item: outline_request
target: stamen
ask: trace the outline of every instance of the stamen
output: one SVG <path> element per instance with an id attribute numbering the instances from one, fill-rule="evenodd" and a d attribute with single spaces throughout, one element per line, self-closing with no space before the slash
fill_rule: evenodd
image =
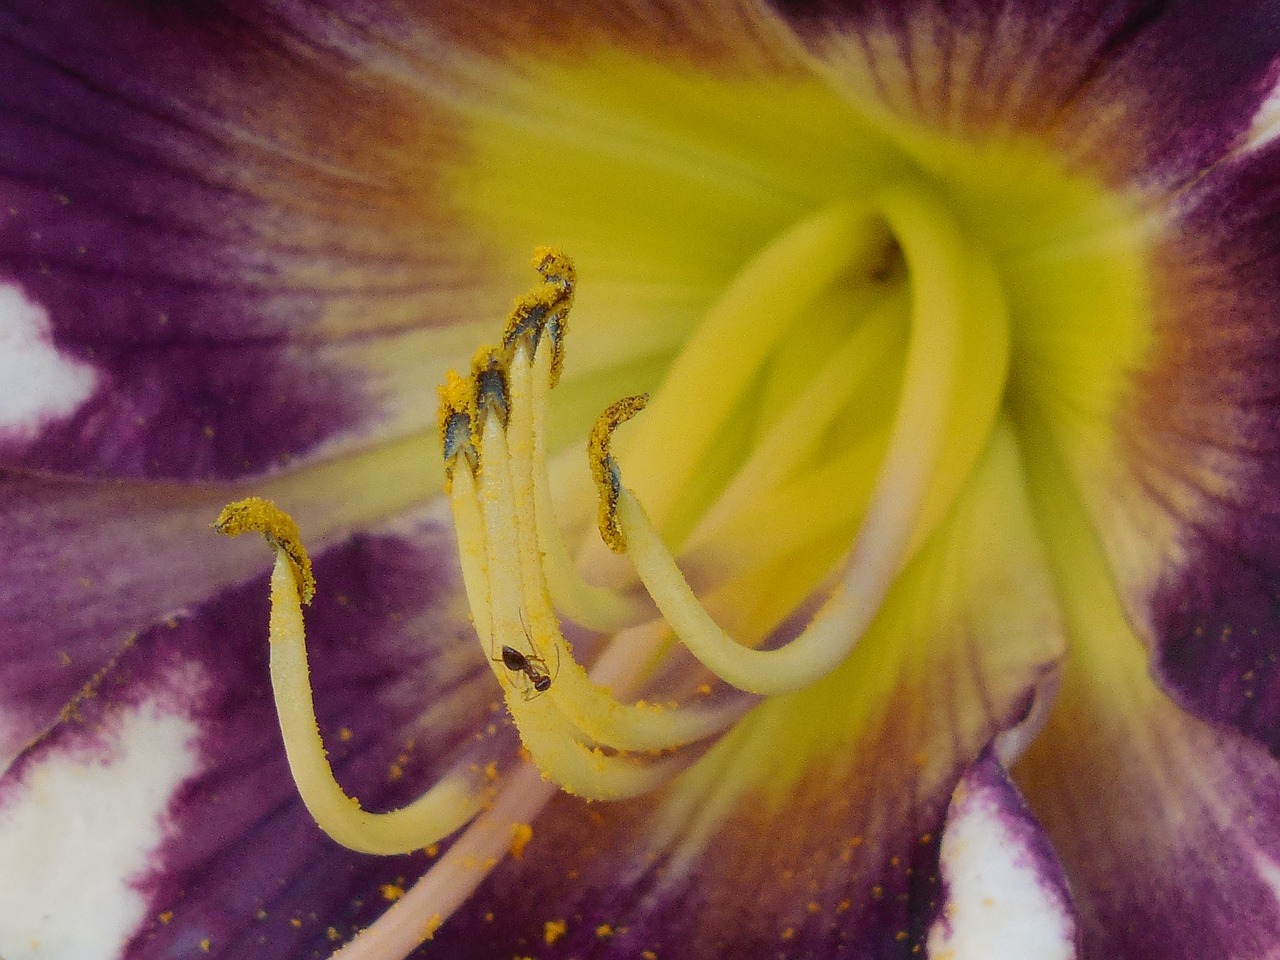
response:
<path id="1" fill-rule="evenodd" d="M 863 262 L 888 243 L 884 226 L 865 209 L 840 201 L 801 221 L 762 250 L 732 283 L 680 353 L 652 402 L 651 411 L 628 439 L 627 461 L 634 464 L 634 486 L 643 496 L 660 528 L 666 524 L 714 437 L 775 346 L 813 298 L 853 264 Z"/>
<path id="2" fill-rule="evenodd" d="M 955 415 L 954 379 L 962 350 L 966 314 L 971 327 L 997 319 L 984 314 L 974 319 L 975 308 L 988 308 L 985 283 L 977 295 L 970 294 L 972 261 L 959 232 L 934 204 L 913 191 L 890 189 L 876 197 L 876 204 L 898 238 L 914 280 L 911 335 L 902 394 L 894 420 L 889 447 L 870 504 L 841 582 L 824 608 L 801 635 L 781 648 L 762 652 L 739 644 L 717 625 L 698 600 L 636 497 L 617 480 L 617 465 L 602 458 L 595 468 L 608 474 L 611 484 L 601 485 L 602 537 L 616 549 L 625 549 L 650 594 L 679 637 L 705 666 L 738 688 L 763 695 L 791 692 L 818 680 L 845 659 L 870 624 L 891 583 L 924 533 L 918 529 L 946 426 Z M 616 415 L 608 410 L 596 426 L 607 433 L 616 425 Z"/>
<path id="3" fill-rule="evenodd" d="M 554 606 L 570 619 L 590 629 L 614 631 L 638 622 L 653 609 L 647 602 L 586 581 L 574 563 L 557 521 L 548 477 L 546 441 L 547 430 L 546 417 L 551 380 L 547 369 L 551 363 L 552 353 L 545 344 L 539 344 L 532 367 L 515 361 L 512 366 L 513 392 L 523 395 L 527 384 L 531 411 L 532 461 L 529 467 L 534 497 L 533 507 L 539 545 L 544 557 L 543 570 Z M 522 421 L 516 429 L 525 429 Z"/>
<path id="4" fill-rule="evenodd" d="M 474 392 L 469 381 L 450 368 L 446 373 L 446 381 L 439 389 L 439 430 L 444 462 L 446 493 L 451 487 L 456 460 L 460 456 L 466 456 L 473 472 L 478 468 L 478 455 L 472 439 L 472 413 Z"/>
<path id="5" fill-rule="evenodd" d="M 525 746 L 541 770 L 568 791 L 593 799 L 617 799 L 650 791 L 680 770 L 686 761 L 672 757 L 651 763 L 606 754 L 582 742 L 583 734 L 554 705 L 552 697 L 527 698 L 500 652 L 508 645 L 525 657 L 543 658 L 529 644 L 521 619 L 523 579 L 518 559 L 517 524 L 520 515 L 512 489 L 511 459 L 501 416 L 479 415 L 480 431 L 473 433 L 480 458 L 480 478 L 475 478 L 467 461 L 460 459 L 455 466 L 451 494 L 465 585 L 481 644 L 502 687 Z M 506 378 L 492 377 L 482 389 L 489 393 L 485 404 L 476 410 L 510 411 L 511 403 L 505 391 Z M 487 360 L 476 365 L 480 372 L 493 373 Z"/>
<path id="6" fill-rule="evenodd" d="M 395 854 L 408 852 L 438 841 L 459 829 L 480 810 L 485 791 L 467 774 L 448 775 L 411 804 L 390 813 L 367 813 L 335 780 L 319 733 L 310 686 L 301 603 L 315 592 L 309 559 L 292 518 L 266 500 L 252 498 L 227 506 L 214 524 L 216 530 L 232 537 L 251 530 L 261 532 L 277 552 L 271 582 L 270 665 L 273 693 L 290 768 L 302 799 L 317 824 L 337 842 L 362 853 Z"/>
<path id="7" fill-rule="evenodd" d="M 592 681 L 573 656 L 550 602 L 543 545 L 559 539 L 551 514 L 545 463 L 545 415 L 553 361 L 561 349 L 561 330 L 539 326 L 546 302 L 521 298 L 506 330 L 502 362 L 494 349 L 477 352 L 469 397 L 454 375 L 442 389 L 441 437 L 446 445 L 465 409 L 475 413 L 470 423 L 470 443 L 476 452 L 475 462 L 454 456 L 450 491 L 463 566 L 463 577 L 480 642 L 500 683 L 527 750 L 545 773 L 571 791 L 593 797 L 615 797 L 653 788 L 686 764 L 688 757 L 669 757 L 654 763 L 599 751 L 664 751 L 679 748 L 719 732 L 741 716 L 745 702 L 689 707 L 622 703 Z M 594 590 L 595 600 L 634 623 L 642 609 L 628 598 L 581 583 L 579 591 Z M 557 269 L 568 273 L 573 267 L 561 255 Z M 549 317 L 562 324 L 562 314 Z"/>
<path id="8" fill-rule="evenodd" d="M 741 704 L 709 708 L 698 706 L 673 708 L 648 704 L 622 704 L 603 688 L 592 682 L 575 658 L 560 629 L 548 595 L 541 529 L 520 518 L 537 517 L 536 494 L 548 481 L 529 452 L 544 442 L 538 431 L 538 391 L 531 388 L 530 377 L 545 371 L 546 348 L 539 348 L 540 359 L 531 367 L 523 344 L 515 352 L 509 372 L 512 395 L 507 441 L 515 503 L 515 524 L 523 590 L 522 603 L 532 635 L 528 638 L 543 656 L 559 666 L 551 700 L 589 740 L 620 750 L 668 750 L 711 736 L 741 716 Z M 602 590 L 614 600 L 618 609 L 627 599 Z"/>
<path id="9" fill-rule="evenodd" d="M 558 383 L 563 368 L 564 344 L 568 329 L 568 313 L 572 305 L 576 280 L 576 271 L 572 261 L 557 248 L 540 247 L 534 250 L 533 266 L 543 275 L 545 283 L 530 293 L 517 298 L 503 334 L 503 347 L 510 354 L 520 341 L 527 340 L 531 343 L 529 354 L 537 353 L 544 332 L 548 333 L 553 347 L 549 375 L 552 388 Z"/>
<path id="10" fill-rule="evenodd" d="M 680 770 L 685 761 L 672 757 L 646 763 L 606 753 L 581 742 L 579 732 L 548 697 L 526 698 L 500 656 L 489 655 L 524 745 L 544 775 L 554 779 L 566 791 L 591 799 L 619 799 L 652 791 Z M 517 534 L 512 522 L 516 515 L 505 435 L 495 418 L 486 418 L 481 445 L 482 467 L 478 487 L 489 575 L 488 620 L 477 612 L 476 627 L 483 643 L 493 652 L 507 645 L 518 650 L 530 642 L 520 621 L 522 579 L 518 558 Z M 460 487 L 455 476 L 455 492 Z"/>
<path id="11" fill-rule="evenodd" d="M 888 364 L 903 340 L 902 327 L 896 322 L 906 309 L 896 296 L 881 303 L 809 379 L 792 391 L 794 401 L 754 447 L 750 456 L 689 539 L 688 548 L 704 543 L 716 532 L 739 522 L 738 514 L 774 488 L 814 453 L 831 423 L 856 394 L 863 393 L 869 376 Z M 887 398 L 872 397 L 863 405 L 886 405 Z M 860 502 L 849 496 L 847 503 Z M 861 464 L 876 462 L 863 458 Z M 817 514 L 823 511 L 815 509 L 807 512 Z"/>

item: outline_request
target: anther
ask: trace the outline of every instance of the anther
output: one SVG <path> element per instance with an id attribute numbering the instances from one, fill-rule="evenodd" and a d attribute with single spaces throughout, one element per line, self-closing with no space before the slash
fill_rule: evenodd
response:
<path id="1" fill-rule="evenodd" d="M 291 562 L 297 575 L 299 595 L 303 603 L 309 604 L 314 596 L 316 585 L 309 557 L 301 541 L 301 534 L 295 521 L 272 502 L 258 497 L 252 497 L 226 505 L 212 525 L 215 530 L 233 538 L 250 531 L 262 533 L 271 546 L 283 550 Z"/>
<path id="2" fill-rule="evenodd" d="M 576 272 L 572 261 L 558 249 L 550 247 L 539 247 L 534 252 L 533 265 L 544 278 L 544 284 L 516 300 L 504 331 L 502 341 L 504 349 L 509 357 L 514 353 L 515 346 L 523 339 L 529 340 L 529 356 L 535 354 L 544 333 L 551 337 L 553 349 L 549 384 L 554 387 L 558 382 L 563 364 L 564 348 L 568 314 L 573 302 Z"/>
<path id="3" fill-rule="evenodd" d="M 633 417 L 644 408 L 648 400 L 647 394 L 622 398 L 610 405 L 599 417 L 593 427 L 588 442 L 588 457 L 598 493 L 598 527 L 602 538 L 614 553 L 626 553 L 626 538 L 617 516 L 617 504 L 621 486 L 620 474 L 610 448 L 612 434 L 620 425 Z"/>
<path id="4" fill-rule="evenodd" d="M 480 439 L 486 417 L 495 416 L 500 426 L 505 430 L 509 415 L 509 390 L 506 367 L 497 349 L 485 348 L 477 353 L 472 365 L 476 416 L 472 422 L 473 440 L 478 449 L 483 449 Z"/>
<path id="5" fill-rule="evenodd" d="M 439 413 L 439 428 L 445 468 L 446 490 L 451 488 L 454 470 L 459 454 L 466 457 L 473 473 L 478 469 L 478 455 L 472 439 L 473 420 L 472 413 L 474 397 L 471 382 L 452 369 L 446 373 L 446 382 L 438 388 L 440 402 Z"/>

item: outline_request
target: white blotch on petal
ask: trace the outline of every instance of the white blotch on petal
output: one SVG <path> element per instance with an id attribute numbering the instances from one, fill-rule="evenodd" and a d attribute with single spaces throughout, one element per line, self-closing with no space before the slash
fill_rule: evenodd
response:
<path id="1" fill-rule="evenodd" d="M 952 798 L 941 843 L 940 867 L 947 899 L 928 936 L 928 960 L 1076 960 L 1076 923 L 1059 863 L 1036 823 L 992 757 L 983 758 L 963 777 Z"/>
<path id="2" fill-rule="evenodd" d="M 22 438 L 31 438 L 48 422 L 68 417 L 92 394 L 97 382 L 97 373 L 91 365 L 66 356 L 53 344 L 48 313 L 43 307 L 29 299 L 21 288 L 13 284 L 0 284 L 0 435 L 12 434 Z"/>
<path id="3" fill-rule="evenodd" d="M 1280 903 L 1280 864 L 1265 854 L 1259 853 L 1254 856 L 1254 867 L 1259 877 L 1270 889 L 1277 902 Z"/>
<path id="4" fill-rule="evenodd" d="M 0 956 L 7 960 L 106 960 L 117 957 L 146 917 L 148 903 L 133 883 L 145 876 L 168 828 L 166 810 L 174 791 L 197 770 L 197 755 L 194 745 L 199 729 L 169 695 L 147 700 L 114 716 L 99 736 L 70 748 L 53 745 L 0 800 Z"/>
<path id="5" fill-rule="evenodd" d="M 1280 135 L 1280 83 L 1278 83 L 1263 101 L 1255 113 L 1241 149 L 1245 152 L 1255 151 L 1264 147 Z"/>

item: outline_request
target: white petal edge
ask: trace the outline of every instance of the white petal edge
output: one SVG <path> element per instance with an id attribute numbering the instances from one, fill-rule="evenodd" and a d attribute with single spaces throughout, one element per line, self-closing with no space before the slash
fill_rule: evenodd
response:
<path id="1" fill-rule="evenodd" d="M 144 921 L 148 905 L 135 883 L 146 875 L 169 827 L 166 810 L 176 789 L 198 769 L 198 727 L 182 709 L 183 698 L 195 699 L 200 683 L 197 669 L 191 667 L 181 676 L 171 675 L 157 694 L 110 716 L 96 733 L 67 746 L 49 744 L 44 755 L 0 796 L 0 956 L 7 960 L 109 960 L 120 956 L 132 935 Z"/>
<path id="2" fill-rule="evenodd" d="M 93 393 L 97 385 L 98 375 L 94 367 L 64 354 L 52 343 L 50 319 L 46 309 L 29 298 L 18 284 L 0 284 L 0 437 L 7 434 L 22 439 L 31 439 L 48 423 L 63 419 L 75 412 Z"/>
<path id="3" fill-rule="evenodd" d="M 965 772 L 951 798 L 940 848 L 940 869 L 947 897 L 931 929 L 927 944 L 929 960 L 1077 960 L 1077 926 L 1062 869 L 1044 833 L 990 751 Z"/>

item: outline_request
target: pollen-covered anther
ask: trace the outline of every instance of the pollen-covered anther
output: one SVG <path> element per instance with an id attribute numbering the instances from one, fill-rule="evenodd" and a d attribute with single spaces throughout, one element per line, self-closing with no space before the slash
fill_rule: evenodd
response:
<path id="1" fill-rule="evenodd" d="M 272 501 L 257 497 L 251 497 L 226 505 L 212 526 L 218 532 L 231 537 L 236 537 L 246 532 L 258 532 L 264 535 L 270 545 L 284 551 L 295 568 L 299 595 L 303 603 L 309 604 L 314 596 L 316 585 L 309 556 L 302 543 L 299 529 L 295 521 Z"/>
<path id="2" fill-rule="evenodd" d="M 558 384 L 563 365 L 565 339 L 568 327 L 568 313 L 572 306 L 576 281 L 576 270 L 571 259 L 555 247 L 539 247 L 534 250 L 533 265 L 543 277 L 543 283 L 532 291 L 516 299 L 504 330 L 502 341 L 508 360 L 521 341 L 527 342 L 530 357 L 536 353 L 544 333 L 550 338 L 553 350 L 550 368 L 550 386 Z"/>
<path id="3" fill-rule="evenodd" d="M 485 347 L 478 350 L 472 362 L 472 373 L 471 380 L 474 392 L 472 428 L 472 438 L 478 450 L 483 450 L 482 438 L 486 419 L 495 417 L 501 429 L 505 430 L 510 415 L 510 393 L 506 363 L 499 348 Z"/>
<path id="4" fill-rule="evenodd" d="M 617 515 L 617 507 L 621 484 L 619 469 L 611 451 L 612 434 L 617 428 L 642 410 L 648 402 L 648 395 L 637 395 L 620 399 L 609 406 L 599 417 L 593 427 L 588 442 L 588 456 L 598 495 L 598 525 L 601 537 L 614 553 L 625 553 L 627 548 L 626 538 Z"/>
<path id="5" fill-rule="evenodd" d="M 465 456 L 473 474 L 478 468 L 478 455 L 473 440 L 473 426 L 474 390 L 471 381 L 452 369 L 446 372 L 446 381 L 438 389 L 440 403 L 438 421 L 439 432 L 443 454 L 446 484 L 446 492 L 451 488 L 455 466 L 459 456 Z"/>

